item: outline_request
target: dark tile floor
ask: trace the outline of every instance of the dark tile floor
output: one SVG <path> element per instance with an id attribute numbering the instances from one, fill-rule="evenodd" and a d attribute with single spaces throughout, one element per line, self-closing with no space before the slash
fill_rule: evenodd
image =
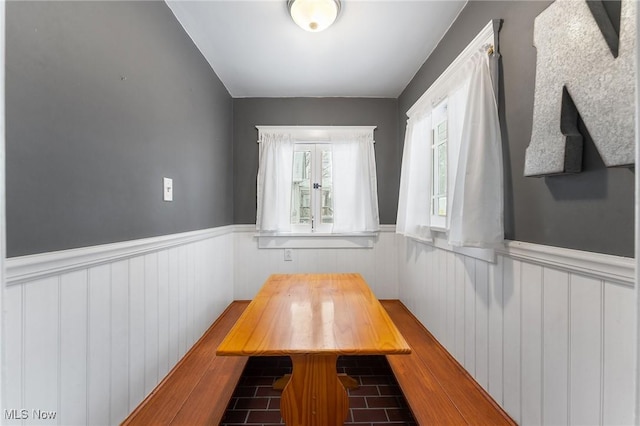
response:
<path id="1" fill-rule="evenodd" d="M 357 380 L 360 384 L 359 389 L 349 390 L 350 410 L 345 425 L 354 426 L 410 425 L 416 424 L 384 356 L 345 356 L 338 359 L 338 372 L 345 373 Z M 289 357 L 251 357 L 248 363 L 228 407 L 222 422 L 222 426 L 245 425 L 279 425 L 284 424 L 280 416 L 279 407 L 281 392 L 272 389 L 273 381 L 292 370 Z"/>

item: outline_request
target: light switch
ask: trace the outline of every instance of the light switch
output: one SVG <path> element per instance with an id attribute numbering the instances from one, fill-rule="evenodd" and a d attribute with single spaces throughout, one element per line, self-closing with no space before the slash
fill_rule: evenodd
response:
<path id="1" fill-rule="evenodd" d="M 167 177 L 163 178 L 163 200 L 166 201 L 173 201 L 173 180 L 170 178 L 165 178 Z"/>

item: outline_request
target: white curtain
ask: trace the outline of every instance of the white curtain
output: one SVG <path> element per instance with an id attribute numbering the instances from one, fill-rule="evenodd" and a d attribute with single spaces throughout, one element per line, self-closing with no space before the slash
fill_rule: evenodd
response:
<path id="1" fill-rule="evenodd" d="M 454 246 L 483 247 L 490 248 L 501 244 L 504 238 L 503 215 L 503 180 L 502 145 L 497 105 L 490 72 L 489 56 L 484 52 L 479 52 L 472 57 L 470 67 L 470 80 L 462 130 L 460 150 L 450 218 L 449 243 Z"/>
<path id="2" fill-rule="evenodd" d="M 430 229 L 430 213 L 431 193 L 430 189 L 431 173 L 430 151 L 431 147 L 431 114 L 423 114 L 408 118 L 403 151 L 398 209 L 396 224 L 396 232 L 403 235 L 428 240 L 432 239 Z"/>
<path id="3" fill-rule="evenodd" d="M 447 238 L 450 245 L 460 247 L 492 248 L 501 244 L 504 238 L 503 221 L 503 183 L 502 146 L 495 93 L 492 84 L 488 54 L 484 50 L 471 57 L 468 62 L 451 74 L 425 99 L 421 110 L 414 111 L 408 120 L 403 155 L 396 231 L 401 234 L 425 240 L 431 240 L 430 218 L 432 170 L 431 155 L 431 115 L 433 108 L 443 100 L 447 99 L 448 139 Z"/>
<path id="4" fill-rule="evenodd" d="M 334 214 L 333 233 L 371 232 L 379 230 L 379 220 L 375 158 L 373 142 L 369 134 L 332 135 L 332 166 Z"/>
<path id="5" fill-rule="evenodd" d="M 261 133 L 259 144 L 259 163 L 257 181 L 257 208 L 256 227 L 259 232 L 287 232 L 291 231 L 290 216 L 292 175 L 294 144 L 289 134 L 267 133 Z"/>
<path id="6" fill-rule="evenodd" d="M 448 152 L 447 161 L 448 187 L 447 210 L 446 227 L 450 230 L 453 207 L 453 195 L 456 184 L 458 171 L 458 164 L 463 133 L 461 124 L 464 120 L 466 111 L 469 88 L 469 76 L 463 73 L 458 77 L 463 83 L 459 85 L 456 89 L 452 89 L 447 101 L 448 117 Z"/>

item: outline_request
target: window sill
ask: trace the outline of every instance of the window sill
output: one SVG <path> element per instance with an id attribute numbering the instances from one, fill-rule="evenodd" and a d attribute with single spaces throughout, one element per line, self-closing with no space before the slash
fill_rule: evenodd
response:
<path id="1" fill-rule="evenodd" d="M 419 243 L 429 245 L 439 249 L 457 253 L 480 260 L 491 263 L 496 263 L 496 256 L 495 249 L 489 248 L 461 247 L 454 247 L 449 244 L 446 238 L 446 231 L 442 229 L 432 228 L 433 233 L 433 239 L 431 240 L 414 236 L 408 236 L 406 237 Z"/>
<path id="2" fill-rule="evenodd" d="M 271 234 L 264 234 L 260 233 L 256 234 L 258 241 L 258 247 L 262 249 L 301 248 L 372 248 L 378 237 L 378 232 L 368 232 L 364 233 L 343 233 L 339 234 L 333 233 L 293 233 Z"/>

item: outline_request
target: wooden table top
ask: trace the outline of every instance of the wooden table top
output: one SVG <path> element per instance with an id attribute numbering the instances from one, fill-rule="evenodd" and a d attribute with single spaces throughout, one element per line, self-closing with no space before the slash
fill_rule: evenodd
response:
<path id="1" fill-rule="evenodd" d="M 360 274 L 280 274 L 270 276 L 259 292 L 241 316 L 217 349 L 217 355 L 261 355 L 265 356 L 307 354 L 365 355 L 411 353 L 410 348 Z"/>

